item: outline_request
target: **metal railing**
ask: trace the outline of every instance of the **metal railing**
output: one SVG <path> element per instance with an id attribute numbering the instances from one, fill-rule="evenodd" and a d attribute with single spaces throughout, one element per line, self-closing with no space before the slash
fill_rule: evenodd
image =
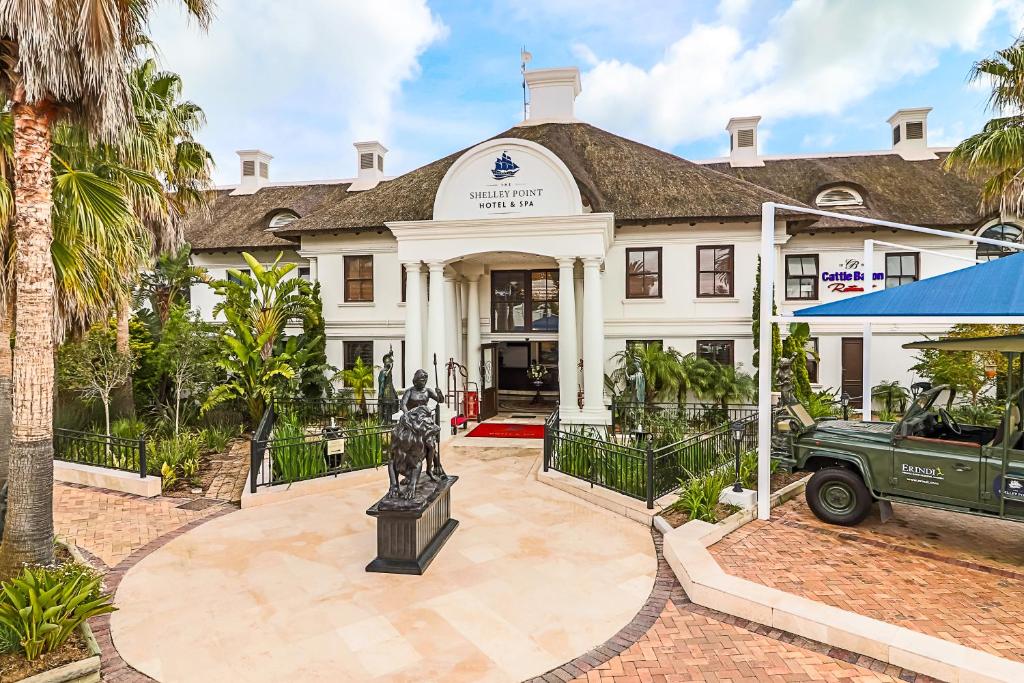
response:
<path id="1" fill-rule="evenodd" d="M 567 429 L 561 426 L 557 408 L 545 421 L 543 466 L 545 471 L 551 469 L 645 502 L 648 509 L 653 509 L 656 499 L 678 488 L 681 481 L 699 476 L 732 462 L 735 456 L 736 444 L 731 432 L 731 422 L 739 422 L 744 425 L 744 434 L 739 447 L 744 451 L 757 447 L 757 411 L 730 421 L 723 421 L 712 428 L 658 448 L 654 448 L 654 436 L 647 437 L 644 447 L 631 446 L 620 442 L 621 436 L 612 431 L 604 434 L 592 427 L 577 426 Z"/>
<path id="2" fill-rule="evenodd" d="M 612 419 L 612 431 L 618 433 L 630 433 L 641 427 L 644 432 L 653 434 L 657 441 L 662 432 L 683 431 L 694 433 L 706 431 L 724 423 L 746 418 L 757 413 L 757 406 L 744 404 L 730 405 L 725 407 L 715 404 L 687 403 L 648 403 L 644 404 L 617 402 L 611 405 Z"/>
<path id="3" fill-rule="evenodd" d="M 398 401 L 382 402 L 375 399 L 358 400 L 350 396 L 310 399 L 299 397 L 275 398 L 273 403 L 277 416 L 288 413 L 295 415 L 304 425 L 321 428 L 340 427 L 372 419 L 382 423 L 392 422 L 392 416 L 398 409 Z"/>
<path id="4" fill-rule="evenodd" d="M 136 473 L 142 478 L 147 477 L 146 439 L 127 439 L 106 435 L 55 428 L 53 437 L 54 451 L 54 459 L 62 461 L 88 465 Z"/>
<path id="5" fill-rule="evenodd" d="M 736 450 L 736 442 L 732 435 L 730 421 L 710 430 L 658 449 L 654 455 L 654 499 L 666 494 L 679 487 L 681 481 L 700 476 L 734 461 Z M 757 447 L 757 413 L 735 421 L 744 426 L 743 438 L 740 442 L 740 451 L 746 451 Z"/>
<path id="6" fill-rule="evenodd" d="M 255 494 L 259 487 L 280 485 L 380 466 L 388 461 L 392 426 L 389 415 L 381 422 L 372 415 L 364 416 L 361 411 L 342 420 L 333 408 L 341 403 L 328 400 L 326 409 L 317 408 L 317 401 L 276 400 L 265 412 L 251 442 L 250 463 L 250 491 Z M 289 425 L 288 436 L 280 436 L 285 424 Z M 302 432 L 294 434 L 297 424 Z M 325 425 L 324 421 L 335 423 Z"/>

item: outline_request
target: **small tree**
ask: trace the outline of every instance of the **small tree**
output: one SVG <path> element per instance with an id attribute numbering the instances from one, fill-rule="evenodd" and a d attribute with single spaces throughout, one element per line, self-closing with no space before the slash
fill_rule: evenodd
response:
<path id="1" fill-rule="evenodd" d="M 308 361 L 310 348 L 315 348 L 319 339 L 299 339 L 285 335 L 285 327 L 293 320 L 306 321 L 321 314 L 309 283 L 297 277 L 289 277 L 296 264 L 281 263 L 282 254 L 278 255 L 273 264 L 265 267 L 249 254 L 242 252 L 251 273 L 229 268 L 229 278 L 211 283 L 217 293 L 225 298 L 214 307 L 214 315 L 223 314 L 225 320 L 219 339 L 221 355 L 218 363 L 227 375 L 225 381 L 212 389 L 202 408 L 206 411 L 226 401 L 237 399 L 245 402 L 253 426 L 258 422 L 277 389 L 296 376 L 298 369 Z"/>
<path id="2" fill-rule="evenodd" d="M 812 352 L 807 349 L 810 336 L 810 326 L 806 323 L 792 323 L 789 327 L 789 334 L 783 344 L 782 356 L 790 359 L 793 376 L 795 397 L 802 403 L 807 403 L 812 393 L 807 364 L 808 354 Z"/>
<path id="3" fill-rule="evenodd" d="M 99 324 L 92 327 L 81 341 L 67 344 L 59 352 L 59 371 L 62 384 L 87 399 L 98 399 L 104 406 L 105 434 L 110 435 L 110 407 L 113 393 L 129 380 L 132 369 L 131 355 L 117 352 L 115 332 L 109 324 Z"/>
<path id="4" fill-rule="evenodd" d="M 752 321 L 753 344 L 754 346 L 753 363 L 755 371 L 753 384 L 757 385 L 757 377 L 759 372 L 760 334 L 760 304 L 761 292 L 760 288 L 761 276 L 761 262 L 759 257 L 757 263 L 757 268 L 753 298 Z M 772 345 L 772 360 L 771 364 L 772 374 L 771 385 L 774 389 L 778 388 L 775 380 L 779 360 L 783 354 L 783 346 L 778 323 L 772 323 L 771 335 Z M 773 296 L 772 314 L 777 314 L 777 307 Z"/>
<path id="5" fill-rule="evenodd" d="M 907 402 L 910 398 L 910 394 L 909 390 L 902 386 L 898 380 L 883 380 L 872 388 L 872 398 L 882 402 L 887 413 L 894 413 L 897 406 L 902 414 L 906 409 Z"/>
<path id="6" fill-rule="evenodd" d="M 364 363 L 361 357 L 357 356 L 352 368 L 341 371 L 340 375 L 346 387 L 350 388 L 358 402 L 363 415 L 367 415 L 366 395 L 366 391 L 374 386 L 374 366 Z"/>
<path id="7" fill-rule="evenodd" d="M 173 306 L 169 313 L 157 351 L 160 368 L 169 380 L 172 395 L 175 436 L 180 430 L 182 400 L 191 397 L 210 384 L 215 374 L 216 364 L 216 347 L 212 332 L 199 318 L 198 314 L 183 306 Z"/>

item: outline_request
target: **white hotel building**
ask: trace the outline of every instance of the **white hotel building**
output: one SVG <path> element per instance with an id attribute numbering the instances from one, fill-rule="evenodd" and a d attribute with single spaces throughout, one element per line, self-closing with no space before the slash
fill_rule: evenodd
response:
<path id="1" fill-rule="evenodd" d="M 577 68 L 527 71 L 531 110 L 525 122 L 471 147 L 394 178 L 384 175 L 386 148 L 378 142 L 356 142 L 360 175 L 351 181 L 270 183 L 271 155 L 259 150 L 240 151 L 241 183 L 219 192 L 209 214 L 186 228 L 195 263 L 221 278 L 228 267 L 244 267 L 243 250 L 268 263 L 279 253 L 301 266 L 297 272 L 321 284 L 329 362 L 343 368 L 359 357 L 378 365 L 390 347 L 396 354 L 395 384 L 408 385 L 413 369 L 451 358 L 464 365 L 472 388 L 479 385 L 484 418 L 499 410 L 501 393 L 530 389 L 525 371 L 533 360 L 550 367 L 546 388 L 559 394 L 564 420 L 605 422 L 603 379 L 612 355 L 631 341 L 653 341 L 753 371 L 751 318 L 762 201 L 772 201 L 1020 241 L 1023 230 L 1012 223 L 977 214 L 978 186 L 940 168 L 945 150 L 928 147 L 927 109 L 901 109 L 888 120 L 892 146 L 882 151 L 766 157 L 758 152 L 758 116 L 729 120 L 730 157 L 695 163 L 577 121 L 573 102 L 581 90 Z M 937 274 L 1002 254 L 986 246 L 779 211 L 776 227 L 777 299 L 783 312 Z M 861 326 L 838 321 L 811 327 L 820 360 L 811 373 L 814 384 L 862 395 Z M 901 344 L 942 330 L 874 323 L 872 384 L 886 378 L 911 383 L 913 357 Z M 878 240 L 871 284 L 849 279 L 859 270 L 866 239 Z M 195 286 L 192 301 L 208 318 L 215 301 L 208 286 Z"/>

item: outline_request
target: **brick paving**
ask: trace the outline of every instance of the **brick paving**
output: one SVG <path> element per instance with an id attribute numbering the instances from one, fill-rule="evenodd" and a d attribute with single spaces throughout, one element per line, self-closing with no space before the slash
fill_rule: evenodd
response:
<path id="1" fill-rule="evenodd" d="M 219 503 L 196 511 L 179 507 L 190 503 L 188 499 L 159 497 L 149 499 L 128 494 L 74 484 L 56 483 L 54 487 L 54 520 L 56 533 L 81 551 L 91 564 L 105 573 L 104 583 L 107 590 L 115 592 L 125 573 L 150 553 L 199 524 L 237 509 L 234 505 Z M 140 683 L 153 681 L 126 664 L 115 649 L 109 632 L 109 614 L 89 621 L 101 650 L 101 678 L 106 683 Z"/>
<path id="2" fill-rule="evenodd" d="M 211 456 L 211 468 L 213 472 L 213 479 L 203 497 L 207 498 L 232 502 L 239 502 L 247 481 L 250 456 L 250 442 L 246 440 L 234 440 L 226 453 Z"/>
<path id="3" fill-rule="evenodd" d="M 56 533 L 102 562 L 105 567 L 112 567 L 152 541 L 193 521 L 207 517 L 223 506 L 215 506 L 202 510 L 183 509 L 178 506 L 188 502 L 184 499 L 159 497 L 149 499 L 129 494 L 72 484 L 58 483 L 54 485 L 54 520 Z"/>
<path id="4" fill-rule="evenodd" d="M 872 521 L 851 529 L 828 526 L 815 519 L 803 500 L 793 500 L 777 510 L 770 522 L 756 521 L 746 525 L 709 549 L 722 567 L 733 575 L 1010 659 L 1024 662 L 1024 570 L 1020 566 L 1024 556 L 1014 554 L 1024 541 L 1024 528 L 1016 524 L 904 506 L 894 508 L 898 522 L 891 527 Z M 970 547 L 974 544 L 980 551 L 971 554 Z"/>
<path id="5" fill-rule="evenodd" d="M 933 679 L 876 660 L 692 604 L 687 598 L 663 556 L 660 535 L 653 532 L 659 564 L 655 587 L 649 599 L 633 621 L 603 644 L 567 663 L 534 679 L 528 683 L 560 683 L 567 681 L 594 683 L 681 683 L 689 681 L 718 681 L 734 683 L 764 681 L 792 683 L 804 681 L 837 681 L 855 683 L 874 681 L 903 681 L 925 683 Z"/>

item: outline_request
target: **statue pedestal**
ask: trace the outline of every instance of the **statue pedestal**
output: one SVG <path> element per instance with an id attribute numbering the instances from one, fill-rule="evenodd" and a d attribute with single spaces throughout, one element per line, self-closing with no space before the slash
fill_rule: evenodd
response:
<path id="1" fill-rule="evenodd" d="M 367 572 L 422 575 L 459 523 L 450 517 L 450 490 L 459 476 L 450 476 L 447 480 L 437 483 L 428 479 L 423 475 L 415 498 L 409 500 L 401 499 L 382 498 L 367 510 L 367 514 L 377 519 L 377 558 L 365 567 Z"/>

